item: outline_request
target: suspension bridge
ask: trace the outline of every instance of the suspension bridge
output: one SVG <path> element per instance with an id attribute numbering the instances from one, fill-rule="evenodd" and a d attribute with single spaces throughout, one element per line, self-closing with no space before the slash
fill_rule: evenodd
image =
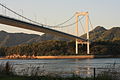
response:
<path id="1" fill-rule="evenodd" d="M 43 24 L 28 18 L 24 16 L 9 8 L 1 3 L 0 2 L 0 7 L 1 5 L 2 9 L 4 9 L 4 13 L 3 14 L 1 10 L 0 19 L 0 23 L 3 24 L 17 27 L 27 29 L 41 32 L 50 34 L 55 35 L 56 35 L 67 38 L 71 39 L 76 41 L 76 54 L 78 54 L 78 44 L 86 44 L 87 46 L 87 54 L 90 54 L 89 45 L 90 45 L 89 34 L 89 26 L 90 22 L 88 21 L 90 21 L 89 17 L 89 13 L 87 12 L 76 12 L 72 17 L 65 21 L 57 25 L 53 26 L 45 24 Z M 72 25 L 76 25 L 75 28 L 75 34 L 76 35 L 72 34 L 62 31 L 54 29 L 56 28 L 62 28 L 70 26 L 74 26 Z M 86 36 L 87 38 L 86 39 L 79 36 L 79 23 L 77 22 L 80 22 L 80 23 L 82 27 L 82 28 L 87 35 Z M 7 11 L 11 12 L 13 14 L 18 16 L 22 18 L 22 20 L 18 19 L 7 14 Z M 65 24 L 70 21 L 74 16 L 76 20 L 75 21 L 75 22 L 70 24 L 64 25 L 62 24 Z M 85 31 L 83 26 L 81 22 L 81 20 L 83 19 L 84 16 L 85 18 Z M 83 16 L 80 18 L 78 17 Z M 23 20 L 24 19 L 26 20 Z"/>

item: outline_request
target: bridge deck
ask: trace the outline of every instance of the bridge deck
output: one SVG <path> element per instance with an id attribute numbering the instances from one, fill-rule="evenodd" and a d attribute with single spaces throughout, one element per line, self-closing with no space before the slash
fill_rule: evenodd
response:
<path id="1" fill-rule="evenodd" d="M 28 29 L 41 32 L 45 33 L 49 33 L 55 35 L 56 35 L 67 38 L 74 40 L 76 40 L 77 39 L 82 41 L 85 42 L 88 40 L 86 39 L 82 39 L 84 38 L 79 37 L 66 33 L 52 29 L 48 28 L 38 25 L 30 23 L 23 21 L 8 17 L 1 15 L 0 16 L 0 23 L 3 24 L 4 24 L 17 27 L 21 28 Z"/>

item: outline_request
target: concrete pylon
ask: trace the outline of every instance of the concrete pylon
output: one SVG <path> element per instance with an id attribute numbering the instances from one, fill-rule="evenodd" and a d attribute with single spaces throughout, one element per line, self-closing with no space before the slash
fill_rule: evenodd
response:
<path id="1" fill-rule="evenodd" d="M 87 44 L 87 54 L 90 54 L 90 50 L 89 37 L 89 25 L 88 12 L 76 12 L 76 16 L 75 14 L 76 20 L 76 36 L 80 36 L 78 34 L 78 20 L 79 16 L 85 16 L 86 17 L 85 22 L 85 30 L 87 34 L 87 42 L 82 42 L 78 43 L 80 42 L 76 39 L 76 54 L 78 54 L 78 44 L 82 44 L 80 43 L 85 44 Z"/>

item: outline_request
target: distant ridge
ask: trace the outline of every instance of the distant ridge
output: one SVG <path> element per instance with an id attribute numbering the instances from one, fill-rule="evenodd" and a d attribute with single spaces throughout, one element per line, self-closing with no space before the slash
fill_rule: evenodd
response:
<path id="1" fill-rule="evenodd" d="M 38 38 L 41 36 L 33 34 L 17 33 L 9 33 L 4 31 L 0 31 L 0 46 L 13 46 L 22 44 L 27 43 L 35 42 L 34 38 Z"/>
<path id="2" fill-rule="evenodd" d="M 98 40 L 102 41 L 100 40 L 104 41 L 103 40 L 105 41 L 110 40 L 110 41 L 118 39 L 120 39 L 120 27 L 114 27 L 110 29 L 105 29 L 104 27 L 98 26 L 96 28 L 91 31 L 90 32 L 90 40 L 95 41 L 100 41 Z M 81 37 L 85 38 L 86 36 L 86 34 L 82 35 Z"/>
<path id="3" fill-rule="evenodd" d="M 28 44 L 32 43 L 37 42 L 48 40 L 64 40 L 65 41 L 70 39 L 68 39 L 64 38 L 56 36 L 55 36 L 48 34 L 44 34 L 40 36 L 40 35 L 33 34 L 19 33 L 9 33 L 5 31 L 0 31 L 0 47 L 3 46 L 14 46 L 24 44 Z"/>
<path id="4" fill-rule="evenodd" d="M 9 33 L 4 31 L 0 31 L 0 46 L 14 46 L 24 44 L 28 44 L 36 42 L 39 42 L 47 40 L 57 40 L 70 41 L 69 39 L 61 37 L 48 34 L 44 34 L 40 36 L 40 35 L 33 34 L 19 33 Z M 105 41 L 109 40 L 111 41 L 114 40 L 120 40 L 120 27 L 114 27 L 110 29 L 105 29 L 104 27 L 98 26 L 96 28 L 91 31 L 90 32 L 90 40 L 94 41 L 105 40 L 103 41 L 107 40 Z M 86 34 L 82 35 L 81 37 L 85 38 L 86 36 Z"/>
<path id="5" fill-rule="evenodd" d="M 104 32 L 101 36 L 102 40 L 113 40 L 120 39 L 120 27 L 114 27 Z"/>

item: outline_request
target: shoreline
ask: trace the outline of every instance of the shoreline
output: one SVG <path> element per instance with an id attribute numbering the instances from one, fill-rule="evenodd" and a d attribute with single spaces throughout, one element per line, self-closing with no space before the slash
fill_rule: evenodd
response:
<path id="1" fill-rule="evenodd" d="M 72 55 L 68 56 L 34 56 L 20 57 L 0 57 L 0 60 L 5 59 L 87 59 L 100 58 L 120 58 L 120 55 L 112 56 L 114 55 Z"/>

